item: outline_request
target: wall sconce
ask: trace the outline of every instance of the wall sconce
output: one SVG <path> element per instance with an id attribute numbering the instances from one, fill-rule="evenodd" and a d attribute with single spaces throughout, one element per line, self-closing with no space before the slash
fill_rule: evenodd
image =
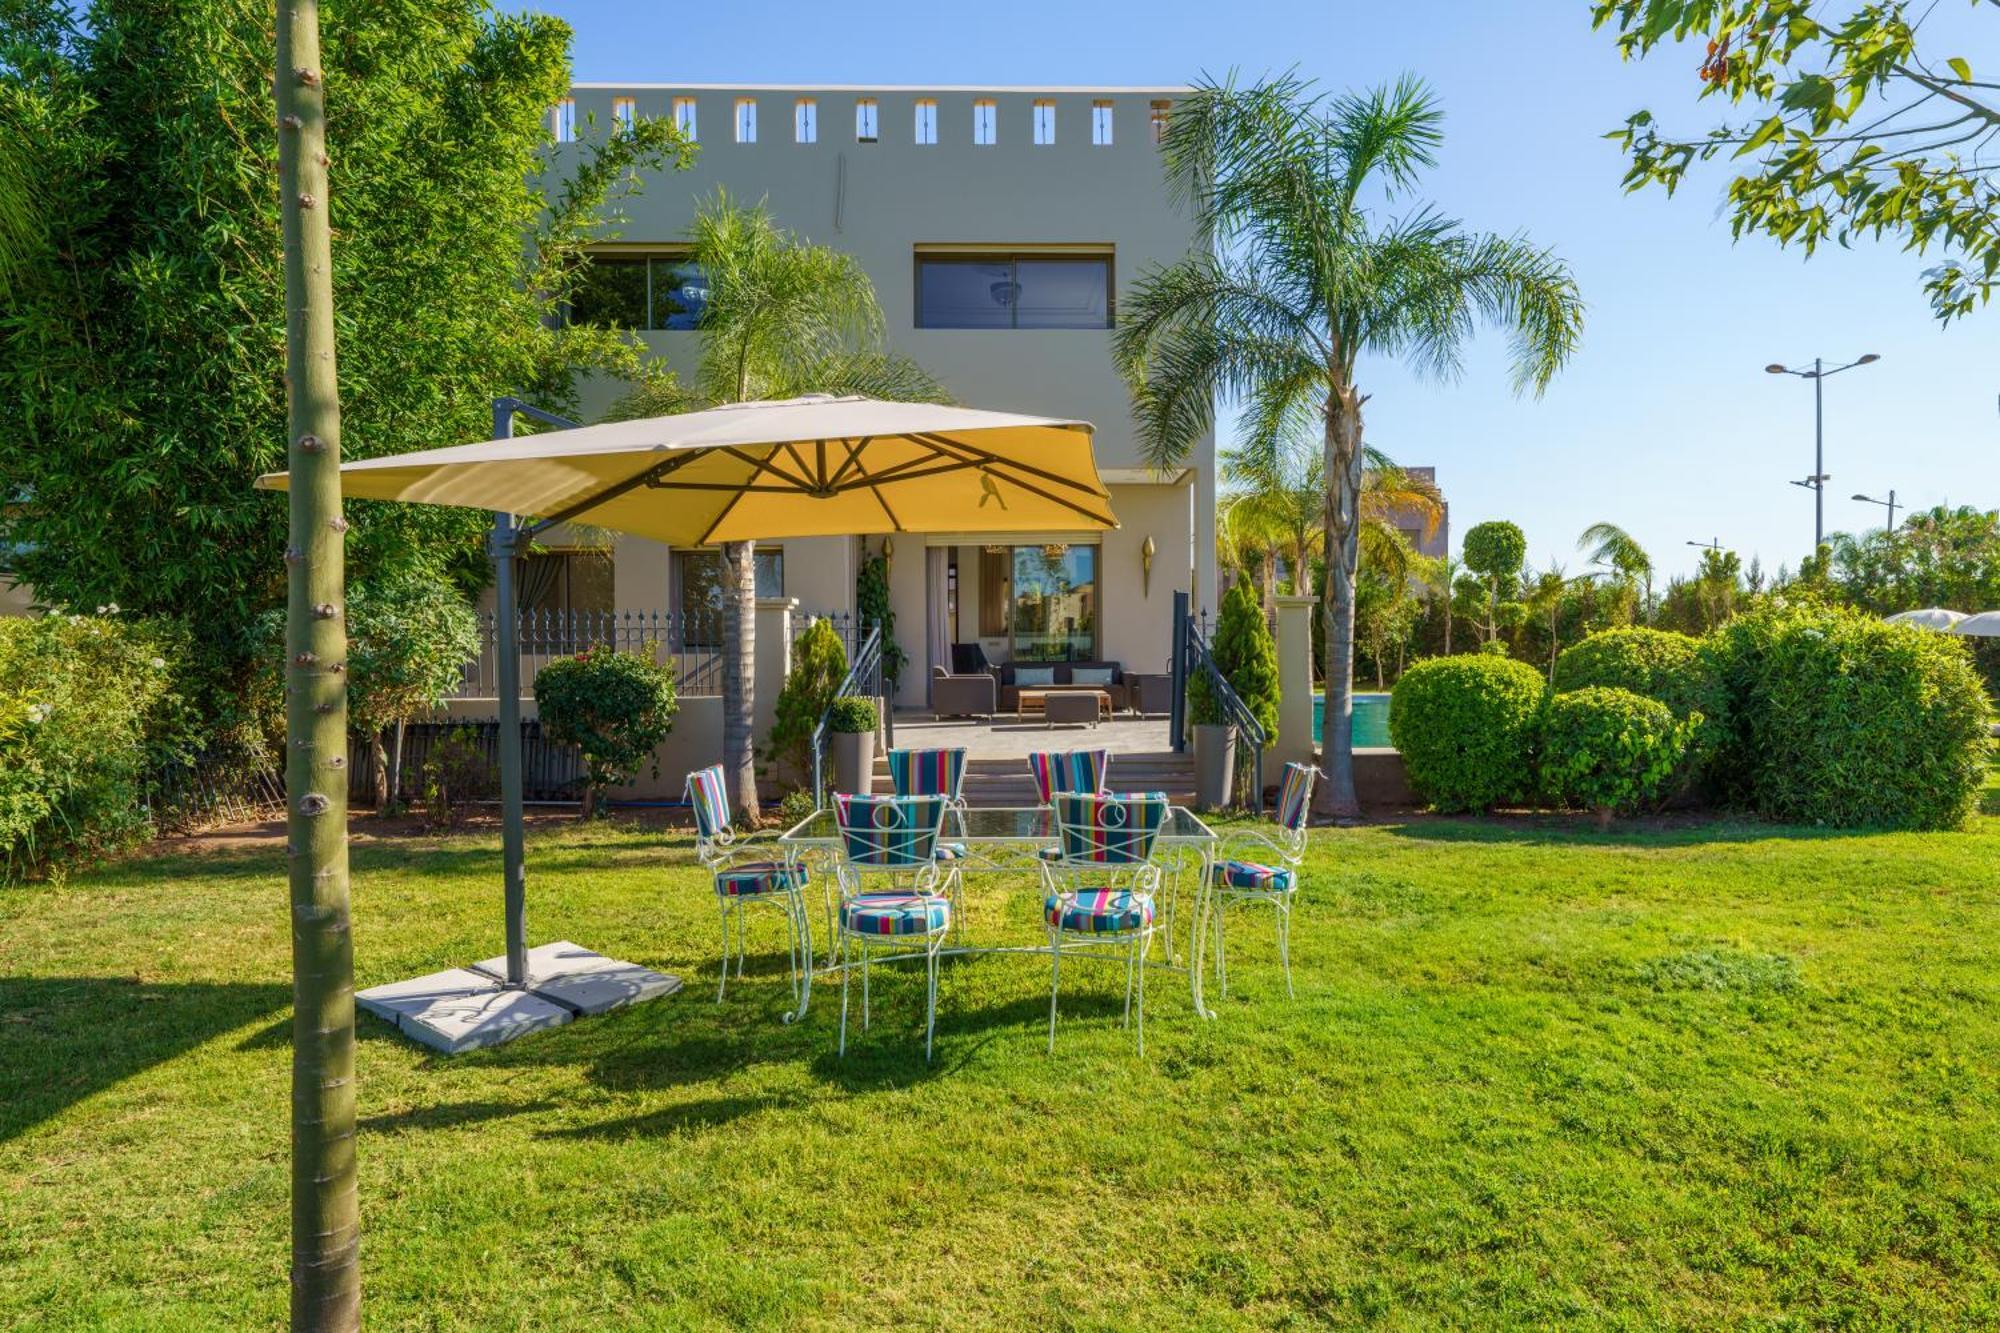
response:
<path id="1" fill-rule="evenodd" d="M 893 537 L 885 535 L 882 545 L 882 553 L 885 563 L 885 572 L 892 572 L 893 566 L 894 546 Z"/>
<path id="2" fill-rule="evenodd" d="M 1145 538 L 1140 549 L 1142 561 L 1142 597 L 1150 597 L 1150 574 L 1157 549 L 1153 538 L 1149 533 Z"/>

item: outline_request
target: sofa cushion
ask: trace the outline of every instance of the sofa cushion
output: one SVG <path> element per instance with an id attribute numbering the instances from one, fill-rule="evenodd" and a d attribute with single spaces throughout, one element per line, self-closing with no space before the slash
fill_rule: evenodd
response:
<path id="1" fill-rule="evenodd" d="M 1081 686 L 1103 686 L 1115 683 L 1117 669 L 1109 666 L 1097 667 L 1073 666 L 1070 671 L 1071 683 Z"/>
<path id="2" fill-rule="evenodd" d="M 1052 666 L 1039 666 L 1035 667 L 1021 666 L 1013 668 L 1013 683 L 1020 687 L 1031 688 L 1044 688 L 1057 683 L 1056 676 L 1057 668 Z"/>

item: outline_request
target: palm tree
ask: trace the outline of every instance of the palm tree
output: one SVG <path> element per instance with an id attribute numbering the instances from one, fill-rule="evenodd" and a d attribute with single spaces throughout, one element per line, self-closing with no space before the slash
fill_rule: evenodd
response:
<path id="1" fill-rule="evenodd" d="M 1653 563 L 1651 557 L 1629 533 L 1611 522 L 1598 522 L 1587 527 L 1579 537 L 1577 548 L 1594 564 L 1599 566 L 1627 585 L 1639 585 L 1643 590 L 1640 600 L 1641 619 L 1650 619 L 1653 598 L 1652 593 Z"/>
<path id="2" fill-rule="evenodd" d="M 867 271 L 849 254 L 811 243 L 778 226 L 762 204 L 745 208 L 720 191 L 699 207 L 689 238 L 691 259 L 707 283 L 706 303 L 697 322 L 701 351 L 691 394 L 669 375 L 654 375 L 612 410 L 613 417 L 643 416 L 723 403 L 792 397 L 808 393 L 856 394 L 909 401 L 950 401 L 945 389 L 914 362 L 883 347 L 883 319 Z M 754 725 L 755 588 L 753 543 L 723 543 L 723 762 L 735 810 L 749 823 L 758 817 Z"/>
<path id="3" fill-rule="evenodd" d="M 1429 91 L 1414 78 L 1364 94 L 1325 98 L 1291 75 L 1243 89 L 1230 82 L 1202 85 L 1175 107 L 1163 138 L 1163 158 L 1174 203 L 1191 209 L 1208 244 L 1172 266 L 1146 271 L 1128 297 L 1115 338 L 1117 358 L 1132 387 L 1140 437 L 1155 464 L 1176 464 L 1212 426 L 1217 394 L 1244 399 L 1246 447 L 1257 447 L 1303 413 L 1319 428 L 1323 475 L 1329 480 L 1321 520 L 1328 572 L 1322 611 L 1328 648 L 1326 805 L 1337 818 L 1359 816 L 1353 778 L 1351 694 L 1361 493 L 1367 464 L 1357 363 L 1362 354 L 1403 358 L 1425 372 L 1448 377 L 1459 371 L 1464 342 L 1481 319 L 1510 333 L 1517 389 L 1540 391 L 1568 359 L 1580 337 L 1582 306 L 1566 264 L 1519 238 L 1470 233 L 1427 206 L 1384 218 L 1374 201 L 1408 193 L 1440 144 L 1441 112 Z"/>

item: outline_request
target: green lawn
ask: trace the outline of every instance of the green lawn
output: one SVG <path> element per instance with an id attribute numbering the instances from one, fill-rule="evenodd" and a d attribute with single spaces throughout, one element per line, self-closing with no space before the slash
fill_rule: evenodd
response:
<path id="1" fill-rule="evenodd" d="M 1233 991 L 1214 1024 L 1193 1019 L 1184 987 L 1155 973 L 1146 1060 L 1116 1024 L 1116 973 L 1103 967 L 1071 988 L 1056 1055 L 1044 1055 L 1046 962 L 989 957 L 946 968 L 935 1065 L 921 1061 L 920 992 L 908 973 L 879 990 L 878 1027 L 835 1058 L 833 1003 L 788 1029 L 775 935 L 724 1008 L 713 1004 L 714 907 L 681 835 L 550 827 L 530 841 L 531 928 L 689 976 L 683 995 L 472 1056 L 434 1059 L 364 1018 L 360 1058 L 366 1318 L 375 1327 L 997 1326 L 1992 1325 L 2000 1307 L 2000 812 L 1963 834 L 1839 836 L 1732 823 L 1602 836 L 1574 824 L 1425 821 L 1316 835 L 1295 934 L 1299 998 L 1285 1001 L 1267 922 L 1233 930 Z M 289 966 L 277 849 L 145 859 L 0 897 L 0 1322 L 160 1329 L 279 1324 L 285 1312 Z M 497 952 L 497 838 L 361 840 L 354 855 L 357 962 L 365 985 Z M 1034 920 L 1028 891 L 975 890 L 982 914 Z"/>

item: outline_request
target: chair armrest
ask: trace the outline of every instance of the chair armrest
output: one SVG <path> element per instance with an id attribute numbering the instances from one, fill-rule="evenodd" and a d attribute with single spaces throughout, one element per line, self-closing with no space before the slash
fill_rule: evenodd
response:
<path id="1" fill-rule="evenodd" d="M 1214 861 L 1251 858 L 1231 855 L 1237 849 L 1252 851 L 1260 863 L 1275 861 L 1279 864 L 1290 865 L 1294 859 L 1291 853 L 1268 835 L 1254 830 L 1239 830 L 1222 836 L 1217 842 Z"/>

